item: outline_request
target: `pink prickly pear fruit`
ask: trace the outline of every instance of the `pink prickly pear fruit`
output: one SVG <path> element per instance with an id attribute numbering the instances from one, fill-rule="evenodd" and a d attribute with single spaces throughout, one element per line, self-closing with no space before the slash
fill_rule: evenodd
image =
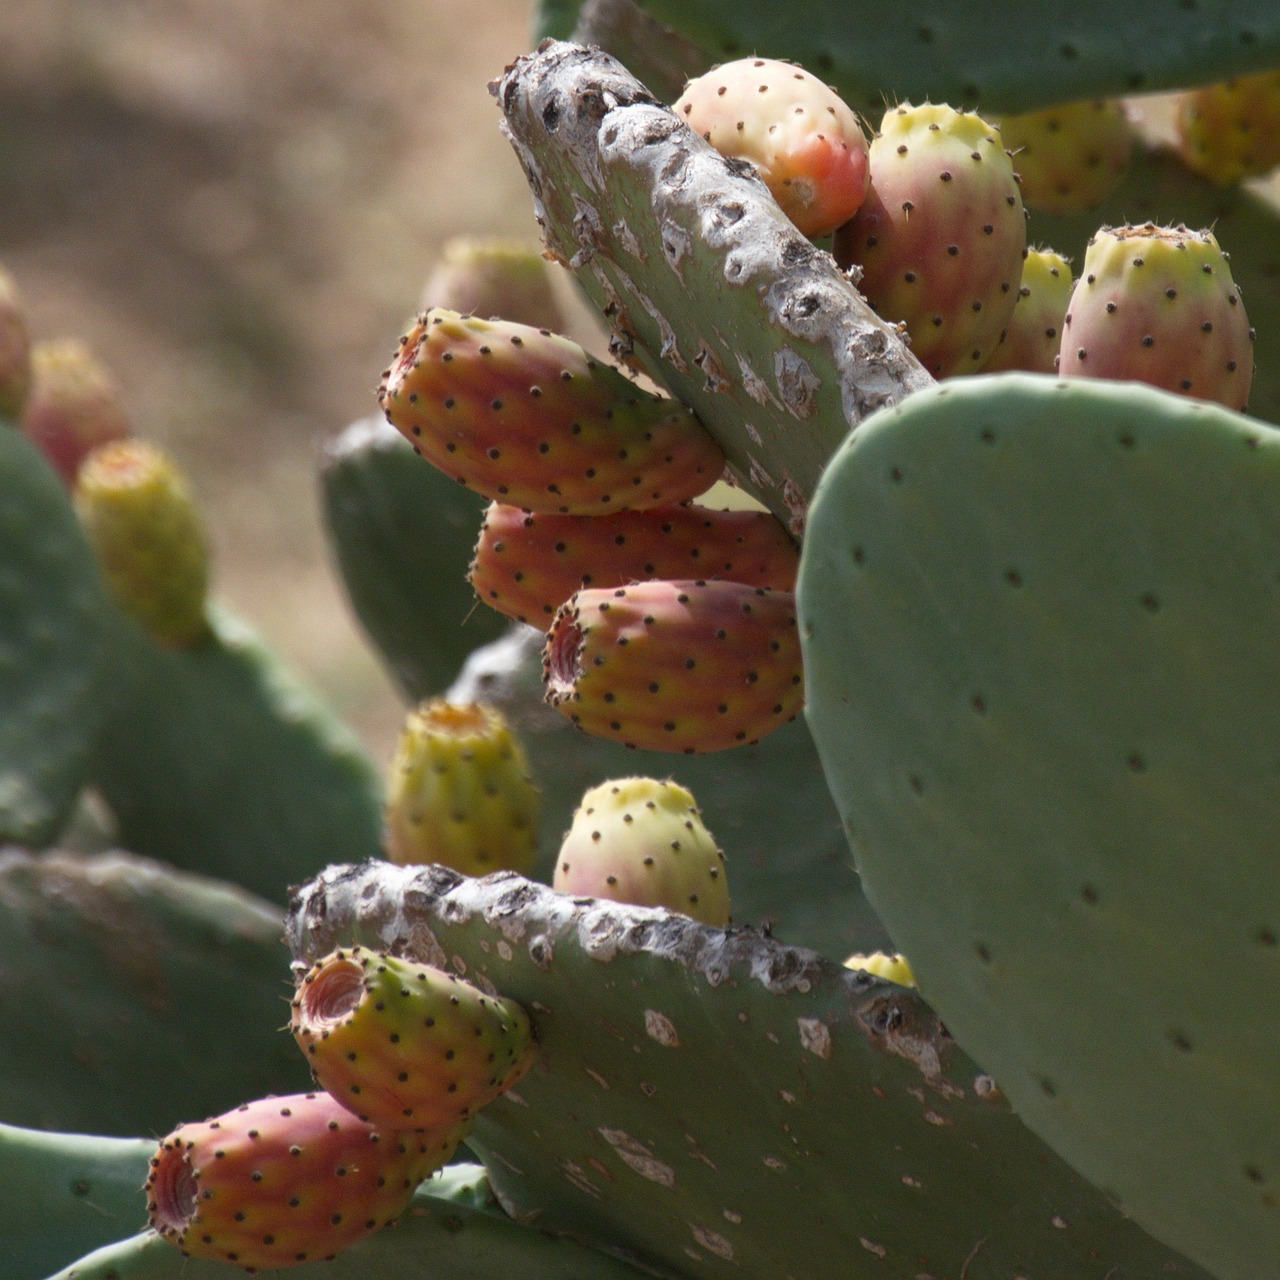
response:
<path id="1" fill-rule="evenodd" d="M 317 1081 L 343 1106 L 369 1124 L 435 1132 L 470 1121 L 475 1112 L 515 1085 L 535 1061 L 537 1049 L 528 1016 L 516 1001 L 488 995 L 463 980 L 428 965 L 359 947 L 337 950 L 314 964 L 299 982 L 292 1004 L 291 1031 L 307 1057 Z"/>
<path id="2" fill-rule="evenodd" d="M 69 488 L 73 486 L 78 469 L 89 452 L 105 442 L 123 439 L 132 433 L 119 386 L 107 368 L 85 343 L 76 339 L 59 339 L 35 343 L 31 350 L 31 381 L 19 421 L 20 428 L 38 447 Z"/>
<path id="3" fill-rule="evenodd" d="M 424 314 L 401 342 L 399 352 L 384 376 L 378 398 L 388 419 L 428 461 L 485 497 L 532 510 L 586 515 L 672 504 L 697 496 L 719 478 L 724 465 L 723 451 L 690 411 L 678 402 L 647 393 L 613 368 L 596 361 L 570 339 L 524 325 L 465 317 L 447 309 L 434 309 Z"/>
<path id="4" fill-rule="evenodd" d="M 26 311 L 19 290 L 9 273 L 0 268 L 0 417 L 17 421 L 28 396 L 32 375 L 31 346 L 26 320 Z"/>
<path id="5" fill-rule="evenodd" d="M 1186 396 L 1218 401 L 1237 411 L 1245 409 L 1253 375 L 1253 333 L 1226 258 L 1211 231 L 1161 227 L 1149 223 L 1138 226 L 1103 227 L 1090 239 L 1065 319 L 1058 370 L 1061 376 L 1137 380 Z"/>
<path id="6" fill-rule="evenodd" d="M 724 156 L 751 162 L 783 211 L 803 234 L 815 238 L 829 234 L 856 212 L 866 195 L 869 175 L 868 142 L 857 114 L 830 88 L 804 69 L 784 61 L 752 57 L 725 63 L 688 82 L 674 108 L 674 112 Z"/>
<path id="7" fill-rule="evenodd" d="M 537 514 L 496 502 L 487 509 L 470 568 L 470 579 L 480 599 L 511 618 L 543 627 L 566 600 L 582 587 L 618 587 L 637 580 L 686 578 L 693 574 L 785 590 L 794 590 L 799 551 L 782 523 L 770 513 L 750 510 L 714 510 L 691 503 L 595 517 Z"/>
<path id="8" fill-rule="evenodd" d="M 1013 167 L 1018 176 L 1022 200 L 1027 208 L 1055 214 L 1073 214 L 1098 206 L 1113 192 L 1130 168 L 1135 134 L 1121 102 L 1113 99 L 1093 99 L 1068 103 L 1028 113 L 1001 117 L 999 123 L 1004 145 L 1011 155 Z"/>
<path id="9" fill-rule="evenodd" d="M 399 737 L 388 780 L 384 828 L 388 858 L 397 864 L 440 863 L 471 877 L 505 869 L 528 875 L 536 859 L 540 794 L 531 777 L 525 753 L 504 717 L 496 709 L 479 703 L 456 704 L 439 698 L 423 703 L 408 714 Z"/>
<path id="10" fill-rule="evenodd" d="M 444 308 L 484 318 L 499 318 L 553 331 L 564 330 L 567 322 L 553 287 L 548 263 L 539 252 L 517 242 L 496 238 L 458 236 L 447 240 L 423 287 L 418 309 Z"/>
<path id="11" fill-rule="evenodd" d="M 690 791 L 675 783 L 640 776 L 605 782 L 585 792 L 561 845 L 553 880 L 554 889 L 573 896 L 602 898 L 638 906 L 665 907 L 712 926 L 723 927 L 730 921 L 730 901 L 724 856 L 706 827 Z"/>
<path id="12" fill-rule="evenodd" d="M 324 1092 L 262 1098 L 203 1122 L 183 1124 L 159 1142 L 144 1186 L 151 1226 L 187 1255 L 234 1263 L 248 1271 L 283 1267 L 331 1257 L 402 1214 L 420 1182 L 449 1159 L 466 1132 L 466 1124 L 431 1133 L 409 1133 L 377 1128 L 357 1119 Z"/>
<path id="13" fill-rule="evenodd" d="M 984 373 L 1017 370 L 1052 374 L 1056 369 L 1063 325 L 1073 286 L 1072 271 L 1066 259 L 1050 249 L 1029 249 L 1024 261 L 1017 302 L 1012 316 L 1000 342 L 982 369 Z"/>
<path id="14" fill-rule="evenodd" d="M 1176 151 L 1187 166 L 1216 184 L 1228 185 L 1245 178 L 1267 174 L 1280 163 L 1280 71 L 1272 70 L 1244 76 L 1177 94 L 1175 111 Z"/>
<path id="15" fill-rule="evenodd" d="M 915 356 L 937 378 L 978 371 L 989 357 L 1009 321 L 1016 302 L 1026 238 L 1025 214 L 1013 170 L 998 129 L 976 115 L 928 103 L 890 108 L 870 147 L 871 189 L 859 212 L 837 232 L 832 251 L 842 267 L 860 269 L 853 275 L 866 299 L 884 320 L 905 324 Z"/>
<path id="16" fill-rule="evenodd" d="M 654 580 L 611 589 L 583 589 L 566 601 L 552 620 L 543 653 L 545 699 L 581 729 L 637 748 L 689 753 L 709 752 L 752 743 L 795 716 L 803 705 L 803 678 L 793 593 L 720 580 Z"/>
<path id="17" fill-rule="evenodd" d="M 204 640 L 211 632 L 206 611 L 209 555 L 203 524 L 187 482 L 170 458 L 157 448 L 134 438 L 99 445 L 84 459 L 75 481 L 74 500 L 109 595 L 160 646 L 189 649 Z"/>

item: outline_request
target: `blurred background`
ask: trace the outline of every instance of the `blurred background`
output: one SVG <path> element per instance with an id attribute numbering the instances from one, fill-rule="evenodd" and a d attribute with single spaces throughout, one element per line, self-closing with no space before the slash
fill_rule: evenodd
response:
<path id="1" fill-rule="evenodd" d="M 214 550 L 215 594 L 259 629 L 358 732 L 379 760 L 388 760 L 403 711 L 358 630 L 328 558 L 316 500 L 316 460 L 321 444 L 353 419 L 377 412 L 374 390 L 443 241 L 459 233 L 502 234 L 538 245 L 530 198 L 486 84 L 530 44 L 530 0 L 320 0 L 269 4 L 250 0 L 10 0 L 0 6 L 0 258 L 25 298 L 33 340 L 75 336 L 86 340 L 121 382 L 137 434 L 169 450 L 189 474 L 205 511 Z"/>

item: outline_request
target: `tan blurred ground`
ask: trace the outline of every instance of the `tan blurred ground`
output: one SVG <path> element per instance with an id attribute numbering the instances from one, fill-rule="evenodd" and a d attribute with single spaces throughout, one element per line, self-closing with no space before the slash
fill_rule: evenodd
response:
<path id="1" fill-rule="evenodd" d="M 36 338 L 77 334 L 97 348 L 124 385 L 139 433 L 168 447 L 191 472 L 216 541 L 218 594 L 263 631 L 385 758 L 401 713 L 386 681 L 356 630 L 326 558 L 315 498 L 316 443 L 375 408 L 372 392 L 441 241 L 461 231 L 504 233 L 535 241 L 530 199 L 485 84 L 530 43 L 528 0 L 216 0 L 25 0 L 0 6 L 0 256 L 26 297 Z"/>

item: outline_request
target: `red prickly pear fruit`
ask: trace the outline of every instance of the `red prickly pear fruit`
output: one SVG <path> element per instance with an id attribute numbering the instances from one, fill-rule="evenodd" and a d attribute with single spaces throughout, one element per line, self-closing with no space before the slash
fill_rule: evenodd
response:
<path id="1" fill-rule="evenodd" d="M 470 1120 L 476 1111 L 513 1086 L 531 1066 L 538 1052 L 527 1015 L 517 1002 L 487 994 L 460 979 L 428 965 L 359 947 L 338 950 L 314 964 L 299 982 L 292 1006 L 291 1031 L 307 1056 L 316 1080 L 346 1108 L 372 1124 L 433 1131 Z"/>
<path id="2" fill-rule="evenodd" d="M 595 897 L 640 906 L 665 907 L 712 926 L 723 927 L 730 921 L 730 904 L 724 857 L 704 824 L 691 792 L 673 782 L 636 777 L 608 781 L 585 792 L 560 849 L 553 881 L 555 890 L 578 897 Z"/>
<path id="3" fill-rule="evenodd" d="M 1265 175 L 1280 164 L 1280 71 L 1270 70 L 1194 89 L 1177 95 L 1175 109 L 1176 151 L 1187 167 L 1219 185 L 1228 185 L 1249 177 Z"/>
<path id="4" fill-rule="evenodd" d="M 110 597 L 158 644 L 172 648 L 192 648 L 211 634 L 206 609 L 209 556 L 203 525 L 189 487 L 170 458 L 154 446 L 133 438 L 101 444 L 84 459 L 75 481 L 74 500 Z"/>
<path id="5" fill-rule="evenodd" d="M 1073 286 L 1072 271 L 1066 259 L 1050 249 L 1030 249 L 1024 261 L 1017 302 L 1006 330 L 995 350 L 981 370 L 985 373 L 1016 370 L 1052 374 L 1056 369 L 1063 325 Z"/>
<path id="6" fill-rule="evenodd" d="M 439 307 L 484 318 L 497 318 L 556 331 L 564 330 L 567 322 L 552 285 L 549 264 L 540 253 L 517 242 L 502 239 L 460 236 L 447 240 L 422 289 L 418 311 Z"/>
<path id="7" fill-rule="evenodd" d="M 584 731 L 638 748 L 689 753 L 709 752 L 751 743 L 797 715 L 803 704 L 803 678 L 793 593 L 716 580 L 655 580 L 613 589 L 585 589 L 572 596 L 554 616 L 543 652 L 545 699 Z"/>
<path id="8" fill-rule="evenodd" d="M 1072 102 L 1024 114 L 1005 116 L 998 121 L 1004 146 L 1010 152 L 1024 205 L 1029 209 L 1063 215 L 1081 212 L 1097 206 L 1113 192 L 1129 169 L 1134 143 L 1134 131 L 1121 102 L 1113 99 L 1095 99 Z"/>
<path id="9" fill-rule="evenodd" d="M 725 63 L 688 82 L 673 109 L 677 115 L 724 156 L 751 162 L 781 208 L 802 234 L 815 238 L 829 234 L 854 214 L 866 196 L 869 175 L 867 138 L 857 115 L 831 88 L 802 68 L 784 61 L 752 57 Z"/>
<path id="10" fill-rule="evenodd" d="M 1246 408 L 1254 368 L 1253 333 L 1224 253 L 1211 232 L 1146 225 L 1102 228 L 1090 240 L 1064 323 L 1058 369 L 1061 376 L 1137 380 L 1186 396 L 1218 401 L 1237 411 Z"/>
<path id="11" fill-rule="evenodd" d="M 399 864 L 439 863 L 472 877 L 504 869 L 528 875 L 536 859 L 540 795 L 532 779 L 525 753 L 502 714 L 480 703 L 455 704 L 439 699 L 424 702 L 407 716 L 398 741 L 389 775 L 384 820 L 386 849 L 390 860 Z"/>
<path id="12" fill-rule="evenodd" d="M 693 574 L 785 590 L 794 589 L 799 552 L 783 524 L 770 513 L 748 510 L 713 510 L 693 503 L 593 517 L 536 514 L 496 502 L 487 509 L 470 568 L 470 579 L 478 596 L 490 606 L 519 621 L 545 627 L 560 605 L 582 587 L 618 587 L 637 580 L 686 578 Z"/>
<path id="13" fill-rule="evenodd" d="M 19 422 L 21 430 L 33 441 L 70 489 L 83 459 L 98 445 L 130 436 L 132 427 L 124 408 L 121 392 L 113 376 L 86 344 L 76 339 L 60 339 L 35 343 L 31 350 L 31 382 Z"/>
<path id="14" fill-rule="evenodd" d="M 861 269 L 853 276 L 865 298 L 884 320 L 905 324 L 914 354 L 935 378 L 979 371 L 994 349 L 1014 310 L 1026 241 L 1025 215 L 1014 172 L 997 128 L 976 115 L 928 103 L 918 107 L 907 104 L 888 110 L 870 148 L 871 188 L 859 212 L 837 232 L 832 249 L 841 267 Z"/>
<path id="15" fill-rule="evenodd" d="M 468 1126 L 421 1134 L 379 1129 L 357 1119 L 324 1092 L 261 1098 L 204 1122 L 182 1124 L 158 1144 L 144 1188 L 152 1227 L 187 1255 L 235 1263 L 249 1272 L 329 1258 L 402 1214 L 419 1183 L 451 1157 Z"/>
<path id="16" fill-rule="evenodd" d="M 31 383 L 31 346 L 26 320 L 25 306 L 15 283 L 7 272 L 0 268 L 0 417 L 17 421 L 28 396 Z"/>
<path id="17" fill-rule="evenodd" d="M 428 461 L 484 496 L 531 510 L 587 515 L 672 504 L 697 496 L 720 477 L 724 455 L 712 437 L 683 404 L 644 391 L 615 369 L 601 363 L 568 338 L 512 322 L 480 320 L 439 308 L 426 312 L 404 338 L 378 393 L 386 417 Z"/>

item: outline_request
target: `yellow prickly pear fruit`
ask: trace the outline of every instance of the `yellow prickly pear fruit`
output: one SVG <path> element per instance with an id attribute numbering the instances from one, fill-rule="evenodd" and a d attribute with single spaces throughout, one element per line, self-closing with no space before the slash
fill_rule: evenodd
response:
<path id="1" fill-rule="evenodd" d="M 454 704 L 438 699 L 425 702 L 407 716 L 390 769 L 385 817 L 385 844 L 389 858 L 398 864 L 440 863 L 467 875 L 478 876 L 506 869 L 528 874 L 536 858 L 540 795 L 531 777 L 524 750 L 499 711 L 480 703 Z"/>
<path id="2" fill-rule="evenodd" d="M 100 573 L 114 602 L 157 642 L 167 647 L 190 648 L 209 635 L 206 607 L 209 558 L 204 528 L 189 487 L 171 459 L 154 446 L 135 439 L 104 443 L 89 453 L 78 470 L 74 501 L 97 558 Z"/>
<path id="3" fill-rule="evenodd" d="M 871 953 L 856 953 L 849 956 L 843 963 L 846 968 L 865 971 L 903 986 L 915 987 L 916 983 L 913 972 L 906 958 L 900 953 L 887 953 L 878 951 Z"/>

